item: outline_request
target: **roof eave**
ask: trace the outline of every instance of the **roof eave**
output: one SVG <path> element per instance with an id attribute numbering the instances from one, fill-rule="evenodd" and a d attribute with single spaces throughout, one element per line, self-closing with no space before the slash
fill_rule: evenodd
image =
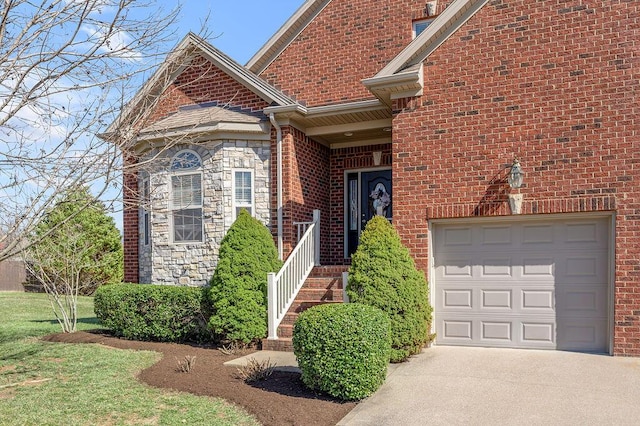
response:
<path id="1" fill-rule="evenodd" d="M 419 66 L 411 68 L 411 70 L 391 75 L 378 76 L 362 80 L 362 83 L 375 95 L 383 102 L 388 105 L 395 99 L 418 96 L 422 95 L 424 87 L 424 80 L 423 65 L 419 63 Z"/>
<path id="2" fill-rule="evenodd" d="M 296 104 L 293 100 L 282 93 L 251 72 L 246 68 L 242 66 L 225 54 L 218 50 L 202 39 L 190 33 L 193 44 L 213 63 L 224 72 L 268 102 L 280 105 L 287 105 Z"/>
<path id="3" fill-rule="evenodd" d="M 483 7 L 489 0 L 454 0 L 427 28 L 381 70 L 372 78 L 364 80 L 366 82 L 383 81 L 384 78 L 393 76 L 399 74 L 403 70 L 422 62 L 434 51 L 448 39 L 463 25 Z"/>
<path id="4" fill-rule="evenodd" d="M 332 0 L 308 0 L 300 6 L 300 7 L 258 51 L 246 64 L 246 68 L 250 70 L 257 75 L 260 75 L 315 18 Z"/>
<path id="5" fill-rule="evenodd" d="M 142 133 L 138 135 L 136 139 L 138 143 L 144 142 L 161 141 L 173 138 L 187 138 L 191 141 L 203 139 L 212 140 L 242 139 L 266 141 L 270 141 L 270 126 L 269 122 L 253 123 L 217 122 L 218 123 L 194 127 L 160 130 Z"/>

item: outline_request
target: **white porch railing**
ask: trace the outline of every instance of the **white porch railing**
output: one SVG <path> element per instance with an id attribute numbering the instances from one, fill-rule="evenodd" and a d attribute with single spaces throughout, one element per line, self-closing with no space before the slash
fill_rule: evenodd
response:
<path id="1" fill-rule="evenodd" d="M 268 339 L 277 340 L 277 329 L 314 266 L 320 265 L 320 210 L 313 210 L 313 222 L 297 224 L 299 234 L 303 224 L 304 231 L 295 248 L 277 274 L 273 273 L 268 273 Z"/>

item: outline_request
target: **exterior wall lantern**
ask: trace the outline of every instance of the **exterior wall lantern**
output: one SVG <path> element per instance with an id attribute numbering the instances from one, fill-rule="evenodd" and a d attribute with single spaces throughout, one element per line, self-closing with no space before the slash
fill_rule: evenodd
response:
<path id="1" fill-rule="evenodd" d="M 522 172 L 522 169 L 518 159 L 514 158 L 508 177 L 508 182 L 511 188 L 516 189 L 520 188 L 523 184 L 524 172 Z"/>
<path id="2" fill-rule="evenodd" d="M 522 186 L 524 178 L 524 173 L 519 162 L 517 158 L 514 158 L 513 163 L 511 167 L 508 175 L 507 180 L 509 184 L 512 189 L 518 189 Z M 523 194 L 518 193 L 518 194 L 508 194 L 509 203 L 511 210 L 512 214 L 520 214 L 522 205 L 523 198 Z"/>

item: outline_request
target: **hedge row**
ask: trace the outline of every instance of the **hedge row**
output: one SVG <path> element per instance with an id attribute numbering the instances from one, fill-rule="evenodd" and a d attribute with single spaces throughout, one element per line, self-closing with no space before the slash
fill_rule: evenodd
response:
<path id="1" fill-rule="evenodd" d="M 208 319 L 210 315 L 204 302 L 203 292 L 202 288 L 158 285 L 124 284 L 113 284 L 100 287 L 95 294 L 94 305 L 95 314 L 104 326 L 110 329 L 115 335 L 132 340 L 172 342 L 197 341 L 211 340 L 211 335 L 207 327 Z"/>

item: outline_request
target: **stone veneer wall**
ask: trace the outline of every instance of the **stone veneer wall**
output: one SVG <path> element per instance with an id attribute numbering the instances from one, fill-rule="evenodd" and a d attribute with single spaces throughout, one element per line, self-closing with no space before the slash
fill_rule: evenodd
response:
<path id="1" fill-rule="evenodd" d="M 218 257 L 219 244 L 234 220 L 232 205 L 232 174 L 234 169 L 249 169 L 254 171 L 254 216 L 266 225 L 270 226 L 269 193 L 269 159 L 270 151 L 269 142 L 249 141 L 230 141 L 202 143 L 197 145 L 176 147 L 163 153 L 161 161 L 154 161 L 155 166 L 147 168 L 146 176 L 150 176 L 151 200 L 150 218 L 151 228 L 151 236 L 149 245 L 144 244 L 142 208 L 139 212 L 139 277 L 140 283 L 149 283 L 198 286 L 206 285 L 214 272 Z M 171 242 L 171 217 L 168 208 L 169 204 L 170 174 L 168 170 L 171 159 L 177 152 L 184 149 L 190 149 L 200 154 L 203 164 L 203 205 L 204 239 L 203 243 L 175 244 Z"/>

